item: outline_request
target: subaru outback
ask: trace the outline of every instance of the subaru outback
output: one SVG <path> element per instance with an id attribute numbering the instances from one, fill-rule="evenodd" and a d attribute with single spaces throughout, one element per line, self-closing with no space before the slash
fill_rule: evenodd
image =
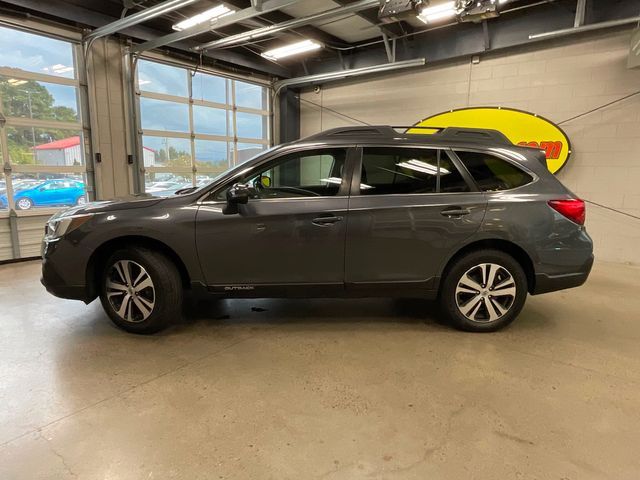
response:
<path id="1" fill-rule="evenodd" d="M 166 199 L 143 195 L 132 200 L 99 201 L 73 207 L 55 214 L 48 222 L 43 244 L 43 284 L 53 295 L 90 302 L 98 297 L 113 323 L 132 333 L 153 333 L 180 317 L 184 291 L 223 298 L 298 297 L 419 297 L 437 300 L 445 316 L 458 328 L 470 331 L 495 331 L 516 319 L 528 296 L 583 285 L 593 264 L 592 242 L 585 229 L 585 205 L 547 170 L 544 151 L 514 145 L 498 131 L 447 127 L 428 134 L 387 126 L 337 128 L 271 149 L 223 173 L 206 186 L 182 189 Z"/>

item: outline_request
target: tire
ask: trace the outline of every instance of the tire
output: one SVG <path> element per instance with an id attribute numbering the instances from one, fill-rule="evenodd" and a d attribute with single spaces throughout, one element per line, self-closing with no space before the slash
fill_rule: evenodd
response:
<path id="1" fill-rule="evenodd" d="M 75 205 L 78 206 L 86 204 L 86 199 L 84 195 L 82 195 L 76 199 Z"/>
<path id="2" fill-rule="evenodd" d="M 171 323 L 180 319 L 182 312 L 183 288 L 180 275 L 174 263 L 160 252 L 140 247 L 117 250 L 108 258 L 100 279 L 100 297 L 103 307 L 115 325 L 128 332 L 139 334 L 151 334 L 163 330 Z"/>
<path id="3" fill-rule="evenodd" d="M 527 278 L 521 265 L 511 256 L 501 251 L 488 249 L 470 252 L 456 260 L 446 273 L 440 295 L 440 303 L 442 311 L 454 326 L 461 330 L 475 332 L 490 332 L 498 330 L 508 325 L 518 316 L 524 305 L 527 295 Z"/>
<path id="4" fill-rule="evenodd" d="M 22 197 L 15 202 L 16 208 L 20 210 L 28 210 L 32 208 L 34 204 L 34 203 L 31 199 L 26 197 Z"/>

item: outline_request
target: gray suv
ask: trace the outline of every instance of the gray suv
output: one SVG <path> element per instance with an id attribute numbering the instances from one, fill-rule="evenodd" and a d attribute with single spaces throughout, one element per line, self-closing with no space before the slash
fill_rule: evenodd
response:
<path id="1" fill-rule="evenodd" d="M 584 228 L 585 206 L 547 170 L 544 151 L 516 146 L 498 131 L 444 127 L 431 134 L 413 134 L 388 126 L 336 128 L 274 148 L 220 175 L 206 187 L 182 189 L 169 198 L 144 197 L 91 203 L 59 212 L 48 221 L 43 247 L 43 283 L 53 295 L 90 302 L 98 296 L 114 324 L 133 333 L 153 333 L 180 317 L 184 291 L 221 297 L 417 297 L 437 299 L 445 315 L 458 328 L 471 331 L 493 331 L 514 321 L 528 296 L 578 286 L 585 282 L 593 264 L 592 242 Z"/>

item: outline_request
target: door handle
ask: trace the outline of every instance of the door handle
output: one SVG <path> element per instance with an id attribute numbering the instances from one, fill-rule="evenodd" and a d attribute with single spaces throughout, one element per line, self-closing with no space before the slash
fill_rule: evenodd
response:
<path id="1" fill-rule="evenodd" d="M 472 212 L 468 209 L 459 207 L 450 207 L 452 208 L 448 208 L 441 211 L 441 215 L 449 217 L 458 217 L 468 215 Z"/>
<path id="2" fill-rule="evenodd" d="M 313 225 L 324 226 L 328 226 L 336 223 L 341 221 L 344 218 L 341 216 L 335 216 L 332 215 L 328 216 L 323 216 L 317 217 L 312 220 Z"/>

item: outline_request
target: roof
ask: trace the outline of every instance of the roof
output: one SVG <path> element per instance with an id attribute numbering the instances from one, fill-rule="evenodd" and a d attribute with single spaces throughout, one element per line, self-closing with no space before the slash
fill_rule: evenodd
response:
<path id="1" fill-rule="evenodd" d="M 310 136 L 302 140 L 334 140 L 339 139 L 355 141 L 366 140 L 390 140 L 399 141 L 406 140 L 413 143 L 417 141 L 426 143 L 441 142 L 453 142 L 476 143 L 513 146 L 512 142 L 502 133 L 496 130 L 455 127 L 435 127 L 375 125 L 371 126 L 340 127 L 327 130 Z M 419 129 L 424 129 L 426 133 L 415 133 Z"/>
<path id="2" fill-rule="evenodd" d="M 81 137 L 77 136 L 70 137 L 43 144 L 33 147 L 34 150 L 60 150 L 80 145 L 80 138 Z"/>

